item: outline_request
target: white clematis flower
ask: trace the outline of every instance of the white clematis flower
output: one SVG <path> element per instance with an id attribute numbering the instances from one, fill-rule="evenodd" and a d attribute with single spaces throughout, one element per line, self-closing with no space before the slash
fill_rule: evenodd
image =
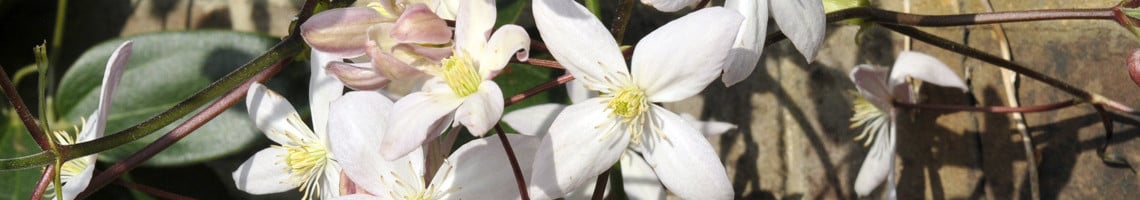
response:
<path id="1" fill-rule="evenodd" d="M 744 80 L 752 73 L 759 61 L 764 46 L 768 23 L 769 9 L 778 26 L 809 63 L 813 60 L 824 38 L 826 26 L 826 19 L 821 0 L 773 0 L 769 1 L 747 0 L 725 0 L 725 7 L 740 12 L 745 18 L 739 30 L 731 52 L 730 61 L 725 68 L 722 80 L 726 86 L 731 86 Z"/>
<path id="2" fill-rule="evenodd" d="M 688 199 L 732 199 L 732 188 L 722 164 L 711 146 L 701 133 L 677 115 L 652 103 L 678 101 L 697 94 L 719 75 L 742 17 L 735 12 L 722 8 L 711 8 L 699 10 L 661 27 L 641 40 L 632 57 L 632 73 L 628 69 L 615 41 L 601 23 L 582 6 L 570 0 L 539 0 L 534 2 L 533 12 L 537 26 L 553 56 L 588 89 L 603 93 L 602 97 L 592 98 L 566 107 L 553 122 L 538 152 L 538 157 L 545 159 L 535 161 L 529 192 L 536 200 L 562 197 L 612 166 L 628 148 L 641 153 L 665 186 L 680 197 Z"/>
<path id="3" fill-rule="evenodd" d="M 625 194 L 631 199 L 666 199 L 665 189 L 651 167 L 642 156 L 631 150 L 626 150 L 620 159 L 621 172 Z M 504 115 L 503 121 L 524 135 L 544 136 L 553 121 L 566 106 L 561 104 L 547 103 L 520 109 Z M 737 127 L 733 124 L 716 121 L 701 121 L 687 113 L 682 113 L 681 117 L 698 129 L 704 136 L 712 136 L 719 135 Z M 592 197 L 596 181 L 596 177 L 592 180 L 588 180 L 585 185 L 566 195 L 566 199 L 588 199 Z M 569 89 L 578 85 L 568 83 L 566 89 L 572 92 L 578 89 Z M 576 98 L 577 95 L 571 94 L 572 103 L 586 98 Z M 607 187 L 607 196 L 609 192 Z"/>
<path id="4" fill-rule="evenodd" d="M 282 192 L 299 187 L 305 199 L 317 198 L 328 199 L 339 196 L 340 169 L 329 150 L 328 133 L 329 103 L 342 95 L 343 85 L 325 72 L 323 64 L 335 58 L 313 51 L 311 65 L 312 71 L 309 94 L 313 125 L 314 129 L 309 129 L 292 105 L 283 97 L 262 85 L 257 83 L 252 84 L 248 90 L 246 100 L 248 111 L 259 129 L 263 131 L 269 139 L 278 144 L 262 150 L 243 163 L 232 175 L 238 189 L 253 194 L 266 194 Z"/>
<path id="5" fill-rule="evenodd" d="M 333 152 L 348 178 L 366 193 L 362 193 L 345 196 L 345 199 L 520 199 L 514 175 L 498 137 L 493 137 L 474 140 L 465 144 L 455 151 L 444 163 L 429 182 L 425 182 L 425 156 L 421 148 L 417 148 L 404 157 L 389 161 L 376 154 L 382 149 L 375 145 L 391 132 L 385 131 L 390 122 L 389 113 L 393 108 L 393 103 L 381 94 L 375 92 L 357 91 L 350 92 L 333 103 L 330 129 L 338 133 L 330 136 Z M 540 140 L 536 137 L 520 135 L 507 135 L 519 162 L 528 164 L 533 162 L 534 153 Z M 529 174 L 530 170 L 529 165 L 521 165 L 524 174 Z"/>
<path id="6" fill-rule="evenodd" d="M 396 102 L 391 115 L 401 117 L 392 117 L 393 123 L 387 130 L 387 134 L 382 142 L 383 154 L 386 159 L 392 160 L 402 157 L 416 149 L 428 140 L 437 137 L 448 125 L 455 126 L 462 124 L 475 136 L 482 136 L 500 119 L 503 111 L 504 101 L 500 87 L 491 80 L 508 62 L 513 53 L 521 60 L 527 59 L 530 40 L 524 28 L 514 25 L 504 25 L 488 38 L 497 14 L 493 0 L 461 1 L 458 21 L 456 22 L 455 47 L 453 55 L 442 60 L 441 65 L 426 71 L 433 77 L 427 81 L 421 91 L 409 94 Z"/>
<path id="7" fill-rule="evenodd" d="M 854 68 L 850 75 L 855 84 L 857 89 L 866 102 L 856 104 L 856 113 L 851 120 L 855 123 L 851 127 L 864 126 L 864 131 L 856 139 L 868 138 L 865 145 L 873 145 L 858 173 L 855 184 L 855 191 L 860 196 L 867 196 L 881 183 L 893 175 L 894 161 L 896 142 L 896 130 L 898 111 L 893 107 L 893 102 L 914 102 L 911 86 L 905 82 L 908 77 L 941 86 L 957 88 L 967 91 L 965 83 L 951 70 L 945 64 L 930 56 L 915 52 L 901 52 L 892 69 L 880 68 L 869 65 L 859 65 Z M 895 194 L 893 183 L 888 183 L 887 195 L 893 199 Z"/>
<path id="8" fill-rule="evenodd" d="M 65 131 L 59 131 L 53 132 L 53 137 L 59 144 L 68 145 L 90 141 L 103 136 L 105 131 L 107 116 L 110 110 L 112 97 L 122 75 L 125 66 L 131 54 L 133 41 L 126 41 L 119 45 L 114 51 L 106 64 L 103 82 L 100 90 L 99 103 L 97 107 L 83 124 L 81 129 L 76 131 L 78 136 L 74 138 Z M 62 198 L 68 200 L 75 199 L 77 195 L 86 189 L 93 175 L 97 153 L 65 162 L 60 168 L 59 177 L 62 187 Z M 54 191 L 56 187 L 53 184 L 49 190 Z M 48 192 L 49 195 L 54 195 L 54 192 Z"/>

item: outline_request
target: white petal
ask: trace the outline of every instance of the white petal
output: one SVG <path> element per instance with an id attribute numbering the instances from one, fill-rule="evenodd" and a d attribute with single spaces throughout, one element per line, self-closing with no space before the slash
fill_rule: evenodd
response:
<path id="1" fill-rule="evenodd" d="M 650 200 L 655 199 L 662 200 L 666 199 L 666 194 L 665 189 L 650 165 L 643 158 L 632 151 L 627 150 L 624 154 L 621 160 L 621 172 L 623 180 L 623 186 L 627 196 L 631 199 L 639 199 Z"/>
<path id="2" fill-rule="evenodd" d="M 105 68 L 99 99 L 99 105 L 90 118 L 90 122 L 95 123 L 90 126 L 85 126 L 83 130 L 93 130 L 94 135 L 92 138 L 102 137 L 104 133 L 106 125 L 106 117 L 110 110 L 113 95 L 128 61 L 132 51 L 133 41 L 126 41 L 118 46 L 109 59 Z"/>
<path id="3" fill-rule="evenodd" d="M 558 0 L 535 0 L 532 8 L 537 28 L 551 54 L 578 80 L 582 80 L 586 88 L 597 91 L 608 91 L 609 88 L 618 86 L 629 81 L 629 73 L 621 53 L 616 42 L 605 27 L 584 7 L 572 1 Z"/>
<path id="4" fill-rule="evenodd" d="M 470 133 L 477 137 L 481 137 L 493 127 L 499 121 L 503 114 L 504 105 L 504 99 L 500 88 L 495 82 L 488 80 L 484 80 L 480 85 L 478 91 L 466 97 L 461 106 L 456 111 L 455 119 L 464 125 Z"/>
<path id="5" fill-rule="evenodd" d="M 850 77 L 855 84 L 856 88 L 863 97 L 874 106 L 882 111 L 887 111 L 891 110 L 892 93 L 890 88 L 888 88 L 886 79 L 889 73 L 890 69 L 883 68 L 865 64 L 855 66 L 850 75 Z"/>
<path id="6" fill-rule="evenodd" d="M 599 92 L 587 89 L 586 89 L 584 84 L 579 80 L 571 80 L 565 84 L 566 89 L 571 103 L 581 102 L 586 100 L 592 98 L 599 96 Z"/>
<path id="7" fill-rule="evenodd" d="M 290 141 L 289 136 L 284 134 L 292 134 L 297 137 L 306 137 L 305 133 L 311 133 L 304 125 L 296 111 L 292 106 L 285 98 L 269 89 L 259 83 L 253 83 L 247 91 L 246 102 L 248 111 L 256 126 L 270 139 L 279 144 L 288 144 Z"/>
<path id="8" fill-rule="evenodd" d="M 445 173 L 443 167 L 436 177 L 446 174 L 447 179 L 440 179 L 439 189 L 458 188 L 459 199 L 516 199 L 520 198 L 514 173 L 499 137 L 488 137 L 474 140 L 465 144 L 458 149 L 448 158 L 448 162 L 455 167 Z M 535 153 L 542 138 L 538 137 L 511 134 L 507 136 L 525 179 L 530 173 Z"/>
<path id="9" fill-rule="evenodd" d="M 771 10 L 776 22 L 779 27 L 789 39 L 800 53 L 804 55 L 805 59 L 810 63 L 813 59 L 824 39 L 826 24 L 826 20 L 821 0 L 775 0 L 771 1 Z"/>
<path id="10" fill-rule="evenodd" d="M 522 27 L 515 25 L 504 25 L 495 32 L 487 42 L 487 46 L 483 49 L 479 59 L 479 73 L 486 79 L 490 79 L 506 66 L 509 61 L 511 56 L 514 55 L 520 60 L 524 61 L 529 58 L 529 49 L 531 41 L 527 33 Z"/>
<path id="11" fill-rule="evenodd" d="M 97 155 L 88 155 L 77 159 L 84 159 L 86 163 L 89 163 L 83 172 L 70 178 L 67 182 L 63 183 L 62 189 L 63 199 L 67 199 L 69 200 L 74 199 L 87 188 L 93 175 L 96 161 Z"/>
<path id="12" fill-rule="evenodd" d="M 236 170 L 231 174 L 238 189 L 252 194 L 266 194 L 282 192 L 298 187 L 294 185 L 290 179 L 291 175 L 282 159 L 288 153 L 284 149 L 271 147 L 262 150 L 246 161 Z"/>
<path id="13" fill-rule="evenodd" d="M 700 121 L 695 117 L 687 113 L 680 113 L 681 118 L 688 122 L 700 131 L 704 136 L 709 137 L 713 136 L 720 135 L 730 130 L 738 128 L 733 124 L 724 122 L 716 121 Z"/>
<path id="14" fill-rule="evenodd" d="M 449 20 L 455 20 L 458 14 L 459 0 L 438 0 L 436 4 L 432 10 L 441 18 Z"/>
<path id="15" fill-rule="evenodd" d="M 497 16 L 494 0 L 465 0 L 460 2 L 459 7 L 459 15 L 456 20 L 455 41 L 459 49 L 476 50 L 483 49 Z"/>
<path id="16" fill-rule="evenodd" d="M 729 59 L 726 64 L 722 80 L 726 86 L 732 86 L 744 80 L 752 74 L 758 63 L 764 47 L 768 17 L 768 4 L 753 0 L 725 0 L 725 7 L 739 12 L 744 16 L 741 26 L 737 33 L 736 39 L 729 53 Z"/>
<path id="17" fill-rule="evenodd" d="M 336 79 L 334 74 L 328 74 L 325 65 L 329 62 L 339 59 L 328 54 L 317 51 L 312 51 L 310 65 L 311 73 L 309 87 L 310 110 L 313 126 L 313 130 L 318 136 L 322 138 L 326 137 L 327 129 L 326 130 L 329 104 L 342 95 L 344 89 L 344 85 Z"/>
<path id="18" fill-rule="evenodd" d="M 637 85 L 644 89 L 651 102 L 668 102 L 677 101 L 694 95 L 701 91 L 720 74 L 728 53 L 743 17 L 734 11 L 723 8 L 715 7 L 699 10 L 669 23 L 657 29 L 642 39 L 635 50 L 632 60 L 633 79 Z"/>
<path id="19" fill-rule="evenodd" d="M 875 142 L 859 170 L 855 183 L 855 191 L 860 196 L 864 196 L 868 195 L 880 184 L 885 181 L 888 175 L 892 170 L 894 165 L 895 147 L 895 132 L 896 126 L 892 120 L 889 130 L 880 129 L 876 134 Z"/>
<path id="20" fill-rule="evenodd" d="M 565 194 L 572 191 L 611 167 L 620 157 L 621 153 L 626 150 L 630 139 L 624 124 L 620 124 L 620 120 L 611 118 L 605 110 L 606 102 L 610 99 L 602 98 L 595 98 L 566 107 L 552 125 L 548 136 L 544 138 L 536 154 L 531 176 L 529 191 L 533 199 L 548 199 L 561 197 Z"/>
<path id="21" fill-rule="evenodd" d="M 696 5 L 700 0 L 641 0 L 643 4 L 649 5 L 661 11 L 666 12 L 675 12 L 680 10 L 686 7 Z"/>
<path id="22" fill-rule="evenodd" d="M 962 80 L 956 73 L 943 63 L 937 59 L 928 55 L 916 52 L 908 51 L 900 53 L 895 63 L 892 71 L 890 75 L 890 86 L 894 87 L 905 83 L 905 78 L 910 77 L 941 86 L 958 88 L 965 92 L 968 88 Z"/>
<path id="23" fill-rule="evenodd" d="M 331 164 L 333 165 L 328 165 L 324 168 L 324 172 L 320 175 L 323 177 L 319 180 L 321 185 L 321 190 L 320 199 L 333 199 L 340 196 L 341 187 L 340 183 L 341 173 L 341 169 L 335 164 Z"/>
<path id="24" fill-rule="evenodd" d="M 376 144 L 381 142 L 384 137 L 384 131 L 393 103 L 384 96 L 375 92 L 352 91 L 333 102 L 330 109 L 329 134 L 330 149 L 337 162 L 343 169 L 344 173 L 358 185 L 373 194 L 387 194 L 387 190 L 379 179 L 386 172 L 380 168 L 389 162 L 378 156 L 380 149 Z"/>
<path id="25" fill-rule="evenodd" d="M 427 82 L 427 90 L 410 94 L 402 98 L 394 104 L 392 112 L 389 117 L 390 121 L 383 140 L 381 144 L 382 154 L 386 159 L 391 160 L 401 157 L 414 150 L 419 148 L 427 139 L 439 136 L 439 132 L 443 130 L 447 124 L 451 123 L 450 116 L 462 102 L 461 98 L 457 96 L 441 80 L 437 78 Z"/>
<path id="26" fill-rule="evenodd" d="M 562 104 L 548 103 L 528 107 L 516 110 L 503 116 L 502 121 L 517 131 L 521 134 L 542 137 L 546 135 L 549 128 L 558 115 L 566 106 Z"/>
<path id="27" fill-rule="evenodd" d="M 656 125 L 660 126 L 659 136 L 664 138 L 647 138 L 642 141 L 644 158 L 654 170 L 661 181 L 670 191 L 683 199 L 731 199 L 733 195 L 733 189 L 723 165 L 709 142 L 695 129 L 677 115 L 654 104 L 652 114 L 657 120 Z"/>

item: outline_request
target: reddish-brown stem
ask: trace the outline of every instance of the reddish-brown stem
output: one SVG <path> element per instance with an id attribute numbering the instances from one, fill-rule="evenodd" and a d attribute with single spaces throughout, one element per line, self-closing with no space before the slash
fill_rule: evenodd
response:
<path id="1" fill-rule="evenodd" d="M 520 63 L 523 63 L 537 66 L 555 69 L 565 69 L 559 62 L 552 60 L 534 58 L 530 58 L 526 61 Z"/>
<path id="2" fill-rule="evenodd" d="M 292 58 L 286 58 L 262 72 L 259 73 L 243 84 L 221 97 L 220 99 L 209 105 L 202 111 L 194 115 L 171 131 L 124 160 L 108 168 L 104 172 L 100 173 L 92 179 L 85 191 L 78 196 L 80 199 L 85 198 L 95 191 L 113 181 L 122 175 L 171 146 L 217 116 L 236 103 L 244 99 L 248 89 L 253 82 L 263 82 L 268 79 L 281 70 L 282 66 L 286 65 Z"/>
<path id="3" fill-rule="evenodd" d="M 836 11 L 828 14 L 828 19 L 835 18 L 847 19 L 856 18 L 864 18 L 874 22 L 916 26 L 938 27 L 972 25 L 1050 20 L 1073 19 L 1091 19 L 1116 20 L 1113 8 L 1083 9 L 1061 9 L 1039 10 L 994 12 L 950 15 L 922 15 L 899 12 L 870 7 L 857 7 Z M 833 22 L 838 20 L 827 20 Z"/>
<path id="4" fill-rule="evenodd" d="M 507 155 L 512 168 L 520 195 L 523 200 L 530 200 L 527 190 L 525 181 L 520 167 L 513 150 L 507 137 L 505 132 L 500 125 L 496 124 L 495 129 L 500 140 Z"/>
<path id="5" fill-rule="evenodd" d="M 193 198 L 173 193 L 156 188 L 144 185 L 126 181 L 119 179 L 117 179 L 113 182 L 118 185 L 138 191 L 145 193 L 149 195 L 163 199 L 174 200 L 191 200 L 195 198 Z"/>
<path id="6" fill-rule="evenodd" d="M 55 175 L 54 165 L 47 165 L 44 169 L 43 174 L 42 172 L 41 178 L 36 184 L 32 194 L 29 200 L 41 200 L 47 187 L 51 184 L 54 179 Z"/>
<path id="7" fill-rule="evenodd" d="M 564 74 L 564 75 L 557 77 L 553 80 L 546 82 L 535 87 L 524 91 L 518 94 L 509 97 L 506 103 L 506 106 L 512 105 L 526 99 L 539 93 L 553 88 L 557 86 L 562 85 L 574 79 L 574 77 L 570 74 Z"/>
<path id="8" fill-rule="evenodd" d="M 899 107 L 906 108 L 932 110 L 956 111 L 975 112 L 1000 113 L 1028 113 L 1050 111 L 1072 106 L 1077 105 L 1079 101 L 1073 100 L 1064 101 L 1056 103 L 1041 105 L 1016 107 L 994 106 L 988 106 L 978 107 L 962 105 L 927 104 L 915 104 L 895 101 L 894 105 Z"/>
<path id="9" fill-rule="evenodd" d="M 51 142 L 47 136 L 42 130 L 38 124 L 36 118 L 32 116 L 28 108 L 19 95 L 17 90 L 6 72 L 2 68 L 0 65 L 0 84 L 6 97 L 7 97 L 31 136 L 42 150 L 47 150 L 51 149 Z"/>
<path id="10" fill-rule="evenodd" d="M 597 178 L 592 196 L 592 200 L 600 200 L 604 199 L 606 189 L 610 174 L 613 169 L 612 168 L 605 171 L 601 174 L 597 176 Z"/>

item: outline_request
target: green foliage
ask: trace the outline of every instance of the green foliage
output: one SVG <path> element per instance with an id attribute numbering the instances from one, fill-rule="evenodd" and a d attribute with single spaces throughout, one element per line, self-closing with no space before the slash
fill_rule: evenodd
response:
<path id="1" fill-rule="evenodd" d="M 507 0 L 505 1 L 500 1 L 496 2 L 496 6 L 498 9 L 495 26 L 498 27 L 507 24 L 514 24 L 525 10 L 528 0 Z"/>
<path id="2" fill-rule="evenodd" d="M 13 110 L 7 109 L 0 112 L 7 112 L 1 117 L 5 117 L 0 122 L 0 130 L 3 130 L 0 136 L 0 157 L 5 158 L 12 158 L 36 153 L 40 151 L 39 147 L 30 136 L 22 124 L 16 116 Z M 0 171 L 0 191 L 0 199 L 27 199 L 35 188 L 33 187 L 40 176 L 41 168 L 28 168 L 12 171 Z"/>
<path id="3" fill-rule="evenodd" d="M 108 41 L 94 47 L 83 54 L 63 77 L 54 105 L 60 119 L 53 127 L 64 128 L 78 125 L 81 118 L 87 118 L 96 107 L 105 64 L 115 47 L 127 39 L 134 41 L 133 52 L 114 96 L 108 120 L 107 134 L 112 134 L 139 123 L 160 112 L 168 109 L 270 48 L 277 40 L 266 36 L 224 31 L 192 31 L 150 34 Z M 196 163 L 227 155 L 239 151 L 256 142 L 261 136 L 254 127 L 248 116 L 240 106 L 235 106 L 148 161 L 146 165 L 159 166 L 182 165 Z M 181 122 L 176 122 L 147 137 L 100 154 L 100 161 L 115 161 L 125 158 L 171 130 Z"/>

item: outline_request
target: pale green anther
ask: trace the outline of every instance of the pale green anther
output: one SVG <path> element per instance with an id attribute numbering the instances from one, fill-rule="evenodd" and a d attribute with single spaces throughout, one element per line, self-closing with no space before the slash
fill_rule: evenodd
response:
<path id="1" fill-rule="evenodd" d="M 457 54 L 441 60 L 441 68 L 440 75 L 453 91 L 456 94 L 462 97 L 475 93 L 478 89 L 482 80 L 479 74 L 472 63 L 471 59 L 463 54 Z"/>
<path id="2" fill-rule="evenodd" d="M 648 104 L 645 92 L 639 88 L 635 87 L 625 87 L 613 94 L 613 97 L 608 104 L 608 108 L 611 109 L 613 114 L 615 115 L 624 117 L 626 121 L 632 120 L 639 116 L 643 113 L 648 110 Z"/>

